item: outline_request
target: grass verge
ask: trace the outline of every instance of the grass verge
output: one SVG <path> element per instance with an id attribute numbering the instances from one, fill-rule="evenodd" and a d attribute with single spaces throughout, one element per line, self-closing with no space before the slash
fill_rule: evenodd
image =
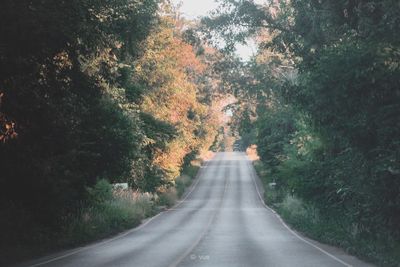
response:
<path id="1" fill-rule="evenodd" d="M 400 267 L 400 244 L 398 240 L 394 240 L 391 236 L 383 231 L 380 233 L 374 233 L 366 234 L 357 229 L 356 224 L 352 223 L 342 216 L 332 216 L 326 217 L 314 206 L 310 203 L 306 203 L 294 195 L 290 194 L 282 189 L 271 187 L 271 181 L 267 174 L 268 173 L 261 161 L 254 161 L 253 164 L 257 173 L 264 185 L 264 201 L 279 214 L 285 222 L 295 229 L 301 232 L 307 236 L 318 241 L 343 248 L 346 252 L 381 266 L 394 267 Z"/>
<path id="2" fill-rule="evenodd" d="M 94 241 L 109 237 L 123 231 L 140 225 L 143 219 L 153 216 L 164 209 L 172 206 L 183 196 L 185 191 L 191 184 L 200 168 L 202 161 L 196 159 L 182 169 L 182 174 L 175 181 L 175 185 L 156 194 L 142 193 L 128 189 L 124 190 L 114 190 L 110 184 L 104 180 L 100 180 L 94 187 L 89 189 L 90 198 L 90 202 L 84 206 L 76 213 L 64 218 L 62 222 L 62 230 L 56 233 L 47 229 L 35 228 L 31 236 L 27 238 L 30 242 L 11 244 L 1 251 L 0 256 L 0 266 L 8 265 L 26 259 L 38 257 L 61 250 L 87 244 Z"/>
<path id="3" fill-rule="evenodd" d="M 157 202 L 160 207 L 172 207 L 177 201 L 179 199 L 183 196 L 186 190 L 192 183 L 194 178 L 196 177 L 202 163 L 202 159 L 198 159 L 191 161 L 191 163 L 183 167 L 182 171 L 180 176 L 175 179 L 173 187 L 168 188 L 161 192 L 158 196 Z"/>

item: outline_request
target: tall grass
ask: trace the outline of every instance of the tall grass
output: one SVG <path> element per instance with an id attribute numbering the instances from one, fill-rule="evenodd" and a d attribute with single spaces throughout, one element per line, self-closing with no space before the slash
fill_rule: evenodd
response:
<path id="1" fill-rule="evenodd" d="M 192 177 L 186 174 L 184 174 L 182 175 L 176 179 L 175 183 L 177 195 L 179 198 L 182 197 L 186 189 L 192 182 Z"/>
<path id="2" fill-rule="evenodd" d="M 0 266 L 7 265 L 14 262 L 47 254 L 59 250 L 83 244 L 107 237 L 127 229 L 137 226 L 143 219 L 156 213 L 156 196 L 148 193 L 141 193 L 131 190 L 113 190 L 111 185 L 106 180 L 101 180 L 92 188 L 88 188 L 89 200 L 81 206 L 79 210 L 63 218 L 60 222 L 60 226 L 56 228 L 47 228 L 36 225 L 28 225 L 30 236 L 26 237 L 22 240 L 11 244 L 0 251 Z M 11 225 L 7 230 L 14 234 L 14 230 Z"/>
<path id="3" fill-rule="evenodd" d="M 158 194 L 157 202 L 159 206 L 166 207 L 170 207 L 174 205 L 178 199 L 182 197 L 185 192 L 187 187 L 191 185 L 193 180 L 196 176 L 199 170 L 202 162 L 199 158 L 195 160 L 191 161 L 191 163 L 186 166 L 184 166 L 181 172 L 181 175 L 175 179 L 173 187 L 167 188 Z"/>
<path id="4" fill-rule="evenodd" d="M 75 245 L 99 239 L 136 226 L 140 224 L 142 220 L 157 213 L 160 209 L 173 206 L 176 202 L 184 193 L 187 187 L 191 184 L 194 177 L 196 176 L 201 164 L 200 160 L 195 160 L 183 168 L 181 176 L 176 178 L 174 186 L 159 191 L 158 194 L 142 193 L 130 189 L 122 190 L 113 190 L 111 185 L 107 181 L 101 180 L 92 188 L 88 189 L 90 196 L 90 203 L 83 208 L 78 214 L 66 219 L 64 225 L 63 237 L 61 241 L 63 245 Z"/>
<path id="5" fill-rule="evenodd" d="M 182 169 L 182 173 L 169 188 L 165 188 L 154 194 L 137 192 L 131 189 L 113 189 L 112 185 L 106 180 L 99 180 L 95 186 L 87 189 L 89 196 L 88 201 L 82 204 L 79 210 L 63 218 L 60 222 L 61 227 L 57 227 L 57 231 L 48 228 L 36 227 L 30 231 L 29 242 L 19 242 L 14 244 L 10 244 L 0 251 L 0 265 L 3 266 L 13 262 L 35 257 L 59 250 L 83 244 L 108 237 L 119 232 L 132 228 L 140 224 L 142 220 L 154 215 L 161 210 L 173 206 L 176 202 L 184 193 L 187 187 L 190 186 L 199 169 L 201 164 L 201 160 L 196 159 Z M 10 230 L 11 233 L 15 232 Z"/>
<path id="6" fill-rule="evenodd" d="M 67 219 L 65 223 L 63 244 L 72 245 L 84 243 L 108 236 L 129 228 L 139 225 L 143 219 L 154 214 L 156 210 L 154 201 L 155 197 L 151 194 L 145 193 L 141 193 L 131 190 L 115 190 L 110 198 L 83 208 L 77 215 Z"/>
<path id="7" fill-rule="evenodd" d="M 363 233 L 356 225 L 346 218 L 342 217 L 335 218 L 322 216 L 320 211 L 311 204 L 304 202 L 300 199 L 287 194 L 283 201 L 277 205 L 277 210 L 284 220 L 293 227 L 309 236 L 322 242 L 344 248 L 347 252 L 374 262 L 382 266 L 391 266 L 396 267 L 400 266 L 400 248 L 398 242 L 389 236 L 384 236 L 384 230 L 380 234 L 383 236 L 370 235 Z"/>
<path id="8" fill-rule="evenodd" d="M 259 161 L 255 161 L 254 166 L 264 185 L 265 191 L 264 195 L 265 201 L 268 205 L 276 210 L 287 223 L 297 230 L 312 238 L 325 243 L 341 247 L 347 252 L 378 264 L 380 266 L 400 267 L 400 247 L 399 242 L 390 237 L 389 234 L 385 234 L 384 229 L 378 236 L 375 234 L 367 234 L 358 228 L 357 224 L 342 216 L 329 216 L 319 210 L 311 203 L 306 202 L 281 188 L 271 188 L 269 185 L 272 181 L 268 171 L 263 163 Z"/>

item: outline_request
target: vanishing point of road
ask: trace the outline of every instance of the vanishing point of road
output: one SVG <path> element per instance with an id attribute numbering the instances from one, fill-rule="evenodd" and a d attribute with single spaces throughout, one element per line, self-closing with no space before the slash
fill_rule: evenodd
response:
<path id="1" fill-rule="evenodd" d="M 146 221 L 139 227 L 109 239 L 81 248 L 64 252 L 31 262 L 23 266 L 66 267 L 154 267 L 197 266 L 230 267 L 255 267 L 259 266 L 282 267 L 300 267 L 373 266 L 363 262 L 339 249 L 318 243 L 290 230 L 274 212 L 264 205 L 261 198 L 262 187 L 247 156 L 240 152 L 220 152 L 203 166 L 197 178 L 182 201 L 174 207 Z"/>

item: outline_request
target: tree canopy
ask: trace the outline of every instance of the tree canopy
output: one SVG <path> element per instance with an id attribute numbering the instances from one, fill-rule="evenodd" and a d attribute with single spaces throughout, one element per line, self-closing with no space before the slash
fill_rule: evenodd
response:
<path id="1" fill-rule="evenodd" d="M 239 68 L 248 77 L 239 82 L 226 76 L 228 82 L 238 86 L 239 105 L 236 113 L 239 131 L 243 137 L 256 136 L 259 154 L 269 170 L 268 179 L 277 183 L 278 190 L 283 194 L 292 194 L 317 207 L 324 219 L 337 222 L 353 240 L 374 240 L 374 255 L 389 253 L 396 254 L 395 246 L 399 241 L 400 209 L 400 146 L 400 103 L 399 32 L 400 4 L 396 1 L 387 0 L 383 1 L 267 1 L 262 5 L 252 1 L 221 1 L 221 8 L 203 21 L 207 34 L 224 38 L 229 47 L 231 43 L 243 41 L 251 35 L 260 46 L 252 61 Z M 387 245 L 379 248 L 380 241 Z M 274 199 L 277 203 L 283 199 Z"/>
<path id="2" fill-rule="evenodd" d="M 35 242 L 30 236 L 31 231 L 60 231 L 65 219 L 78 211 L 90 197 L 87 188 L 104 179 L 110 182 L 128 182 L 131 188 L 144 192 L 156 192 L 174 184 L 174 180 L 179 176 L 186 158 L 210 147 L 217 132 L 218 115 L 212 112 L 215 108 L 214 93 L 204 89 L 209 87 L 208 82 L 202 79 L 205 72 L 210 72 L 210 65 L 207 61 L 208 53 L 197 54 L 204 44 L 191 44 L 185 37 L 184 25 L 189 23 L 177 17 L 168 1 L 142 0 L 36 1 L 6 1 L 0 3 L 0 15 L 3 21 L 0 30 L 0 197 L 1 229 L 14 229 L 2 234 L 1 245 L 10 246 L 10 242 Z"/>

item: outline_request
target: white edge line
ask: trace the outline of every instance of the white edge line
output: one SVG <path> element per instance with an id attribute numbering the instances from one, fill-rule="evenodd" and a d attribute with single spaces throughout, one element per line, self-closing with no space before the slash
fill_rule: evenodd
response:
<path id="1" fill-rule="evenodd" d="M 114 237 L 101 242 L 78 249 L 71 252 L 51 259 L 31 265 L 26 266 L 28 267 L 36 267 L 48 264 L 68 257 L 87 250 L 92 249 L 119 239 L 139 230 L 143 228 L 158 217 L 165 213 L 169 211 L 174 210 L 182 204 L 190 195 L 194 190 L 199 182 L 199 177 L 201 173 L 201 169 L 199 170 L 195 177 L 196 181 L 191 187 L 190 191 L 186 194 L 184 198 L 182 199 L 172 207 L 161 212 L 145 221 L 145 222 L 135 228 Z M 205 168 L 211 160 L 206 160 L 203 166 L 199 168 Z"/>
<path id="2" fill-rule="evenodd" d="M 248 160 L 247 164 L 249 169 L 250 169 L 251 176 L 257 192 L 258 196 L 262 203 L 263 207 L 272 212 L 278 219 L 283 226 L 292 234 L 300 240 L 309 245 L 313 247 L 321 252 L 326 255 L 347 267 L 352 267 L 352 265 L 347 263 L 335 256 L 323 249 L 303 238 L 298 234 L 291 229 L 283 220 L 280 215 L 266 204 L 265 203 L 263 198 L 262 197 L 257 184 L 255 180 L 255 176 L 259 177 L 251 167 L 250 162 L 251 160 L 246 156 Z"/>

